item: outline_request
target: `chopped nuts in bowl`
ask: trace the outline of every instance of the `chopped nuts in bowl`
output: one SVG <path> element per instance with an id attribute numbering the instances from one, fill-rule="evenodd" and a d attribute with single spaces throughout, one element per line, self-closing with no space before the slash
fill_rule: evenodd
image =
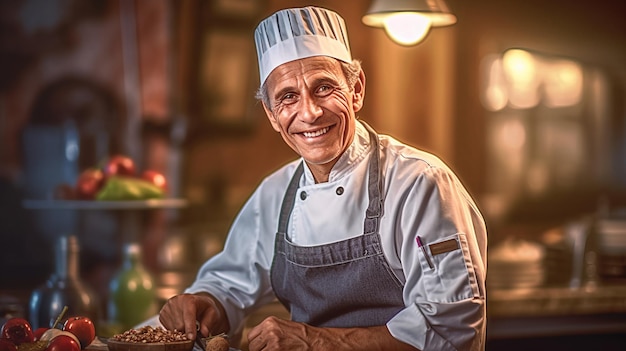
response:
<path id="1" fill-rule="evenodd" d="M 131 329 L 116 335 L 108 339 L 107 344 L 110 351 L 191 351 L 194 345 L 194 341 L 188 339 L 184 333 L 176 330 L 167 330 L 161 327 L 154 328 L 150 326 L 146 326 L 139 329 Z"/>

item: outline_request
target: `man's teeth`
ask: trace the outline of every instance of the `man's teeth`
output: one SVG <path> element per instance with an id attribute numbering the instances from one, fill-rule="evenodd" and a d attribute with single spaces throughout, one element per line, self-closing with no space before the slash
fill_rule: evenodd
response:
<path id="1" fill-rule="evenodd" d="M 320 130 L 313 132 L 304 132 L 303 135 L 308 138 L 316 137 L 324 134 L 328 132 L 329 128 L 330 127 L 327 127 Z"/>

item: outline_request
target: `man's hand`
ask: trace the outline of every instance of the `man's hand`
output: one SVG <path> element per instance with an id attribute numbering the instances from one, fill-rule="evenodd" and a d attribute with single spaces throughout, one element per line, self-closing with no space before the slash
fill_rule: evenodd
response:
<path id="1" fill-rule="evenodd" d="M 203 336 L 228 332 L 229 326 L 227 317 L 221 304 L 214 298 L 207 294 L 182 294 L 170 298 L 161 309 L 159 319 L 165 328 L 171 330 L 175 329 L 184 332 L 190 340 L 195 340 L 196 336 L 197 326 L 199 326 L 199 332 Z"/>
<path id="2" fill-rule="evenodd" d="M 250 351 L 265 350 L 312 350 L 311 340 L 307 340 L 307 328 L 313 328 L 305 324 L 290 321 L 277 318 L 272 316 L 267 318 L 258 325 L 251 329 L 248 334 L 248 345 Z"/>
<path id="3" fill-rule="evenodd" d="M 374 350 L 415 351 L 416 349 L 393 338 L 385 326 L 381 326 L 365 328 L 320 328 L 301 323 L 281 319 L 274 317 L 269 317 L 248 332 L 248 346 L 250 351 L 257 351 L 288 350 L 292 351 L 303 350 L 318 350 L 322 351 L 331 350 L 337 351 L 346 350 Z"/>

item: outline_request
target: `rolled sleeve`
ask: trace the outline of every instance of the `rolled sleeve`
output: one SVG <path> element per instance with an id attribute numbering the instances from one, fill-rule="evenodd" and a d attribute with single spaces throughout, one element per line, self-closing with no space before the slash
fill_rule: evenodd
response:
<path id="1" fill-rule="evenodd" d="M 387 323 L 387 327 L 392 336 L 423 351 L 436 350 L 440 351 L 447 350 L 482 350 L 484 343 L 483 337 L 485 304 L 484 299 L 470 299 L 451 303 L 431 303 L 411 304 L 396 315 Z"/>

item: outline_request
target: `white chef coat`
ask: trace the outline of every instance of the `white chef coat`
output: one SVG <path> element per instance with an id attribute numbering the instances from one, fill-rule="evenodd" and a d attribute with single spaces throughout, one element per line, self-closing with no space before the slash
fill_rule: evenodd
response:
<path id="1" fill-rule="evenodd" d="M 383 184 L 384 208 L 379 230 L 384 254 L 394 272 L 404 284 L 403 297 L 406 307 L 387 323 L 388 330 L 395 338 L 423 350 L 478 350 L 484 348 L 486 320 L 485 287 L 487 237 L 485 223 L 475 203 L 452 171 L 434 155 L 403 144 L 389 136 L 379 135 Z M 275 298 L 270 281 L 270 272 L 280 208 L 286 188 L 300 160 L 296 160 L 286 165 L 264 179 L 242 208 L 231 227 L 223 251 L 206 262 L 199 271 L 196 280 L 185 292 L 210 292 L 222 302 L 234 333 L 240 331 L 247 315 Z M 367 129 L 357 120 L 356 135 L 351 145 L 332 169 L 328 182 L 316 184 L 310 170 L 306 167 L 298 189 L 307 193 L 306 201 L 296 201 L 290 219 L 288 230 L 291 242 L 299 246 L 320 245 L 347 239 L 350 233 L 363 233 L 363 217 L 368 205 L 367 186 L 368 155 L 372 150 Z M 451 239 L 458 241 L 459 249 L 434 255 L 427 250 L 428 258 L 416 242 L 418 235 L 425 247 Z"/>

